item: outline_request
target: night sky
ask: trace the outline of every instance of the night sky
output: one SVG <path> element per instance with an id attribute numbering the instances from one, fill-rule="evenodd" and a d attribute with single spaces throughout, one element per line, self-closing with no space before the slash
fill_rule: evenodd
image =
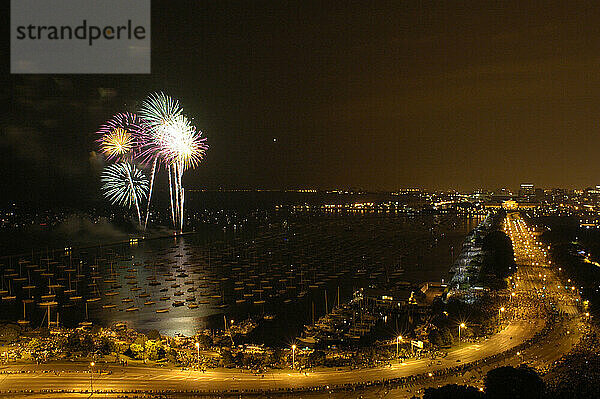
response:
<path id="1" fill-rule="evenodd" d="M 98 196 L 97 165 L 91 157 L 95 129 L 116 111 L 133 110 L 149 91 L 162 90 L 178 99 L 209 140 L 210 149 L 203 165 L 185 175 L 184 184 L 189 188 L 317 188 L 356 187 L 371 190 L 391 190 L 412 185 L 432 189 L 514 188 L 524 181 L 543 187 L 586 187 L 600 183 L 600 8 L 569 1 L 560 6 L 538 2 L 530 7 L 519 1 L 428 2 L 402 1 L 380 2 L 291 2 L 153 1 L 152 75 L 108 76 L 79 75 L 41 76 L 8 75 L 8 55 L 5 51 L 1 100 L 5 104 L 0 119 L 1 198 L 5 200 L 51 200 L 71 202 Z M 3 30 L 6 46 L 9 31 Z M 2 5 L 5 16 L 9 5 Z"/>

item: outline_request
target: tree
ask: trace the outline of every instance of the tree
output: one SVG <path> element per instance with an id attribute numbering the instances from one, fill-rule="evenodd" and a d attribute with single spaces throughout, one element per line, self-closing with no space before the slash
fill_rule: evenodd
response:
<path id="1" fill-rule="evenodd" d="M 310 367 L 314 367 L 319 366 L 324 364 L 326 357 L 325 353 L 322 351 L 318 350 L 314 350 L 308 355 L 307 360 L 307 365 Z"/>
<path id="2" fill-rule="evenodd" d="M 16 341 L 19 337 L 21 333 L 21 329 L 18 325 L 12 324 L 4 324 L 0 326 L 0 341 L 3 342 L 10 343 Z"/>
<path id="3" fill-rule="evenodd" d="M 496 368 L 488 372 L 484 380 L 486 396 L 491 399 L 502 399 L 506 398 L 517 399 L 521 398 L 528 399 L 542 398 L 544 393 L 544 384 L 542 380 L 535 370 L 527 366 L 523 365 L 517 368 L 508 366 Z"/>
<path id="4" fill-rule="evenodd" d="M 141 335 L 138 335 L 134 342 L 139 345 L 144 346 L 146 341 L 149 339 L 143 334 L 139 334 Z"/>
<path id="5" fill-rule="evenodd" d="M 28 351 L 32 352 L 33 353 L 42 351 L 44 349 L 44 345 L 42 341 L 41 340 L 36 338 L 32 338 L 32 339 L 28 341 L 27 346 Z"/>
<path id="6" fill-rule="evenodd" d="M 170 348 L 168 352 L 166 354 L 167 359 L 172 363 L 177 363 L 177 356 L 178 352 L 176 349 L 172 348 Z"/>
<path id="7" fill-rule="evenodd" d="M 81 341 L 79 333 L 75 332 L 75 333 L 69 335 L 67 341 L 67 350 L 71 352 L 77 352 L 82 350 L 81 343 Z"/>
<path id="8" fill-rule="evenodd" d="M 235 360 L 230 350 L 226 350 L 222 351 L 221 356 L 222 362 L 224 367 L 229 368 L 235 367 Z"/>
<path id="9" fill-rule="evenodd" d="M 142 359 L 144 352 L 144 346 L 141 345 L 137 343 L 132 343 L 129 348 L 132 354 L 133 358 L 138 359 Z"/>
<path id="10" fill-rule="evenodd" d="M 83 352 L 89 353 L 93 351 L 95 346 L 94 343 L 93 339 L 90 334 L 86 334 L 81 341 L 81 348 Z"/>
<path id="11" fill-rule="evenodd" d="M 111 345 L 110 340 L 106 337 L 101 337 L 96 343 L 96 350 L 105 355 L 109 354 L 111 351 Z"/>
<path id="12" fill-rule="evenodd" d="M 423 399 L 484 399 L 484 394 L 476 388 L 471 386 L 453 384 L 449 384 L 438 388 L 426 388 L 424 394 Z"/>
<path id="13" fill-rule="evenodd" d="M 271 354 L 270 355 L 268 361 L 271 365 L 278 366 L 285 362 L 285 355 L 284 351 L 280 348 L 275 348 Z"/>
<path id="14" fill-rule="evenodd" d="M 146 335 L 149 340 L 158 341 L 161 339 L 161 336 L 158 330 L 154 329 L 152 330 L 150 330 Z"/>
<path id="15" fill-rule="evenodd" d="M 454 338 L 449 328 L 443 328 L 441 329 L 442 339 L 443 345 L 446 346 L 452 345 L 454 341 Z"/>
<path id="16" fill-rule="evenodd" d="M 201 347 L 205 349 L 209 349 L 212 346 L 213 342 L 212 338 L 208 335 L 204 334 L 202 334 L 198 336 L 197 339 Z"/>
<path id="17" fill-rule="evenodd" d="M 503 279 L 509 276 L 514 270 L 514 252 L 511 239 L 502 231 L 498 230 L 487 234 L 483 240 L 482 248 L 485 253 L 482 272 L 488 274 L 492 275 L 499 279 Z"/>
<path id="18" fill-rule="evenodd" d="M 146 357 L 151 360 L 157 360 L 164 357 L 165 356 L 165 352 L 160 341 L 148 340 L 145 343 Z"/>
<path id="19" fill-rule="evenodd" d="M 430 331 L 428 335 L 428 339 L 431 344 L 439 347 L 444 346 L 443 338 L 441 334 L 439 329 L 436 328 L 431 330 Z"/>

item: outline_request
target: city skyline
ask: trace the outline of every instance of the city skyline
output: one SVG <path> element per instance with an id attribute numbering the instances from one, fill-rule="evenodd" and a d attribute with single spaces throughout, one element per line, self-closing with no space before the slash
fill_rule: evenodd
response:
<path id="1" fill-rule="evenodd" d="M 339 6 L 255 4 L 243 13 L 233 4 L 218 6 L 200 2 L 182 7 L 156 1 L 153 7 L 152 75 L 100 75 L 10 76 L 2 96 L 9 101 L 11 114 L 2 118 L 1 154 L 5 197 L 45 200 L 51 196 L 60 201 L 88 199 L 98 194 L 96 171 L 90 161 L 94 131 L 117 110 L 134 108 L 149 93 L 160 89 L 180 99 L 212 146 L 205 163 L 186 178 L 186 187 L 198 189 L 237 188 L 362 187 L 368 190 L 392 190 L 400 186 L 466 190 L 481 187 L 516 187 L 525 180 L 542 187 L 593 187 L 600 168 L 596 158 L 598 120 L 600 72 L 597 67 L 598 27 L 591 22 L 599 12 L 580 5 L 544 7 L 543 11 L 506 3 L 495 8 L 479 7 L 476 1 L 466 4 L 423 5 L 416 3 Z M 55 194 L 52 189 L 57 183 L 66 188 Z M 195 20 L 203 29 L 193 29 Z"/>

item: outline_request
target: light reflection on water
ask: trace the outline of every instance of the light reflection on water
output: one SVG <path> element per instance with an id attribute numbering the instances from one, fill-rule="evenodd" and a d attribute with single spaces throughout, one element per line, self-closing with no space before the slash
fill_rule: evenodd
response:
<path id="1" fill-rule="evenodd" d="M 156 329 L 167 335 L 181 334 L 190 335 L 205 328 L 223 328 L 223 316 L 238 321 L 252 316 L 263 321 L 256 335 L 257 340 L 287 342 L 301 331 L 302 325 L 310 323 L 313 303 L 316 318 L 325 313 L 325 300 L 329 311 L 338 299 L 343 302 L 349 299 L 356 288 L 386 281 L 438 281 L 446 276 L 451 264 L 450 247 L 458 254 L 463 236 L 478 224 L 479 218 L 440 216 L 419 216 L 415 217 L 371 215 L 367 216 L 321 216 L 224 236 L 222 232 L 186 235 L 180 237 L 141 241 L 135 245 L 92 249 L 59 262 L 66 264 L 66 268 L 54 270 L 51 279 L 64 279 L 59 282 L 69 289 L 65 271 L 72 267 L 67 264 L 80 255 L 82 262 L 76 272 L 71 273 L 71 287 L 85 298 L 97 296 L 99 301 L 88 304 L 90 319 L 105 324 L 124 322 L 130 327 L 142 330 Z M 56 289 L 60 317 L 64 323 L 73 325 L 85 318 L 85 304 L 73 301 Z M 34 277 L 39 287 L 34 295 L 45 294 L 44 279 Z M 37 308 L 34 319 L 42 320 L 45 310 Z M 273 321 L 264 321 L 263 315 L 274 315 Z M 184 301 L 183 306 L 173 307 L 174 301 Z M 12 317 L 19 316 L 13 304 Z M 157 313 L 156 309 L 168 309 L 167 313 Z M 111 304 L 117 305 L 109 310 L 102 307 Z M 191 303 L 198 304 L 197 308 L 188 308 Z M 131 307 L 140 308 L 135 311 L 125 311 Z M 148 301 L 155 301 L 153 305 L 143 305 Z M 78 282 L 74 274 L 82 274 Z M 161 285 L 149 285 L 154 280 Z"/>

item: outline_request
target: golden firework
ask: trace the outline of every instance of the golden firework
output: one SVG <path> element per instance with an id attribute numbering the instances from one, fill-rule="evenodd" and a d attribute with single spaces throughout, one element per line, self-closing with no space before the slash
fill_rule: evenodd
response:
<path id="1" fill-rule="evenodd" d="M 120 157 L 132 151 L 134 147 L 134 143 L 133 134 L 122 128 L 116 128 L 102 136 L 100 144 L 100 148 L 103 154 L 109 159 Z"/>

